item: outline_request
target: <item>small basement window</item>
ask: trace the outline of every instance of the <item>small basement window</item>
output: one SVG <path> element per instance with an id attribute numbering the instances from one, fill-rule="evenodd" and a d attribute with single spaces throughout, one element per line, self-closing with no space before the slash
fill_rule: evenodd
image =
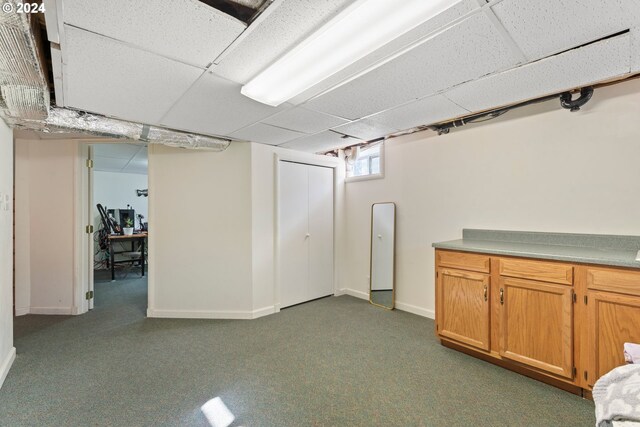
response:
<path id="1" fill-rule="evenodd" d="M 369 179 L 384 178 L 383 166 L 384 142 L 358 147 L 351 147 L 350 152 L 347 153 L 346 160 L 346 171 L 347 181 L 351 181 Z"/>

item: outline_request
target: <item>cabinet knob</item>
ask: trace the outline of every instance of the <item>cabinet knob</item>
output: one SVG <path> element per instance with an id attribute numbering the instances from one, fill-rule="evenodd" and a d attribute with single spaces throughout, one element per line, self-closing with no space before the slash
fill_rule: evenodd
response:
<path id="1" fill-rule="evenodd" d="M 311 236 L 310 233 L 307 233 L 305 236 L 305 238 L 309 238 Z"/>
<path id="2" fill-rule="evenodd" d="M 503 305 L 504 305 L 504 289 L 502 288 L 500 288 L 500 304 Z"/>
<path id="3" fill-rule="evenodd" d="M 488 288 L 486 284 L 484 287 L 484 301 L 486 302 L 488 299 Z"/>

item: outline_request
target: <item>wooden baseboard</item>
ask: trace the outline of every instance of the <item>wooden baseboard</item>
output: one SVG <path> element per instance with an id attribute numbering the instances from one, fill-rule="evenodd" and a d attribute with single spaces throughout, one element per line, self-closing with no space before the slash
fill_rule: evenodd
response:
<path id="1" fill-rule="evenodd" d="M 552 377 L 545 375 L 512 362 L 502 359 L 498 359 L 488 354 L 476 351 L 445 339 L 441 339 L 441 344 L 446 347 L 453 349 L 496 365 L 528 377 L 548 384 L 576 395 L 583 396 L 583 389 L 580 387 Z"/>

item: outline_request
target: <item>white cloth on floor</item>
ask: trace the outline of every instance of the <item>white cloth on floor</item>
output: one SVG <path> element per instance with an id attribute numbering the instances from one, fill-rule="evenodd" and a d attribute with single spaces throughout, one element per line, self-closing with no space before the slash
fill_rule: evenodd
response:
<path id="1" fill-rule="evenodd" d="M 595 384 L 593 390 L 593 397 L 595 405 L 596 423 L 596 427 L 630 426 L 634 423 L 640 423 L 640 365 L 634 364 L 630 364 L 617 367 L 600 378 Z M 629 424 L 623 424 L 619 422 L 626 422 Z"/>
<path id="2" fill-rule="evenodd" d="M 629 363 L 640 364 L 640 344 L 630 343 L 624 343 L 624 354 L 625 360 Z"/>

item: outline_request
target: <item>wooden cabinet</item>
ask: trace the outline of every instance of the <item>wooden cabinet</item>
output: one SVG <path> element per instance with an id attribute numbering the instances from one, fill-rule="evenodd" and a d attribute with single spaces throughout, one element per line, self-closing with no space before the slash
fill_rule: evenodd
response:
<path id="1" fill-rule="evenodd" d="M 489 350 L 490 316 L 488 297 L 490 279 L 488 275 L 479 273 L 440 268 L 437 275 L 440 307 L 439 307 L 437 324 L 440 335 L 483 350 Z"/>
<path id="2" fill-rule="evenodd" d="M 625 342 L 631 342 L 640 343 L 640 272 L 631 270 L 589 267 L 586 271 L 586 277 L 588 317 L 589 366 L 588 379 L 588 385 L 592 386 L 598 378 L 612 369 L 625 363 L 622 349 Z"/>
<path id="3" fill-rule="evenodd" d="M 623 346 L 625 342 L 640 342 L 640 271 L 636 269 L 574 264 L 562 262 L 458 252 L 437 249 L 436 254 L 436 315 L 437 333 L 443 344 L 577 393 L 587 392 L 601 376 L 624 363 Z"/>
<path id="4" fill-rule="evenodd" d="M 573 378 L 573 304 L 571 287 L 528 280 L 507 278 L 500 278 L 500 356 L 566 378 Z"/>
<path id="5" fill-rule="evenodd" d="M 640 343 L 640 297 L 616 294 L 607 292 L 596 292 L 588 291 L 589 317 L 589 345 L 590 349 L 589 384 L 592 387 L 597 379 L 612 369 L 625 363 L 622 349 L 625 342 L 631 342 Z"/>

